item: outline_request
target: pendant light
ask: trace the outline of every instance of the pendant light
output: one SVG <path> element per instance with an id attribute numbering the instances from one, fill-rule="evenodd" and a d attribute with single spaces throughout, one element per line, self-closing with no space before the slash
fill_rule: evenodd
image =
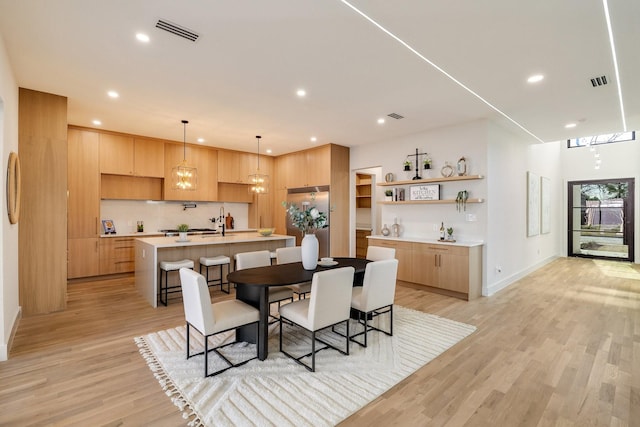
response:
<path id="1" fill-rule="evenodd" d="M 249 192 L 256 194 L 267 194 L 269 187 L 269 176 L 265 174 L 260 174 L 260 142 L 261 136 L 256 136 L 258 144 L 257 153 L 257 165 L 256 174 L 249 174 Z"/>
<path id="2" fill-rule="evenodd" d="M 172 188 L 176 190 L 183 190 L 194 191 L 197 187 L 197 169 L 194 167 L 188 167 L 186 160 L 186 126 L 189 122 L 186 120 L 182 120 L 183 126 L 183 160 L 176 166 L 172 170 Z"/>

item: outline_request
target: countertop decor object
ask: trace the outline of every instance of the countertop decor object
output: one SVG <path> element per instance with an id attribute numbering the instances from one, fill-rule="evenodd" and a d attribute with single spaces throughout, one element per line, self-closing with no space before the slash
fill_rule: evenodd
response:
<path id="1" fill-rule="evenodd" d="M 104 234 L 116 234 L 116 229 L 113 220 L 108 219 L 106 220 L 102 220 L 103 230 L 104 230 Z"/>
<path id="2" fill-rule="evenodd" d="M 448 163 L 450 162 L 445 162 L 445 165 L 441 168 L 441 172 L 442 176 L 448 178 L 448 177 L 452 177 L 454 173 L 454 168 Z"/>
<path id="3" fill-rule="evenodd" d="M 259 234 L 265 237 L 270 236 L 276 230 L 273 228 L 262 228 L 258 230 L 258 232 Z"/>
<path id="4" fill-rule="evenodd" d="M 385 176 L 385 182 L 392 182 L 394 181 L 394 177 L 393 173 L 387 173 Z"/>
<path id="5" fill-rule="evenodd" d="M 186 124 L 188 124 L 188 120 L 182 120 L 183 128 L 183 160 L 172 169 L 172 189 L 178 190 L 195 191 L 197 188 L 197 168 L 188 166 L 186 159 Z"/>

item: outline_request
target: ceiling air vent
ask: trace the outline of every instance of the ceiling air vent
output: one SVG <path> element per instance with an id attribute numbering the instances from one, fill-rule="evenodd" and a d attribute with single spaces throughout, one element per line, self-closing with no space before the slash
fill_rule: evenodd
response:
<path id="1" fill-rule="evenodd" d="M 607 84 L 607 80 L 606 76 L 602 75 L 604 76 L 594 77 L 596 78 L 591 78 L 590 81 L 593 87 L 597 87 L 600 86 L 605 85 Z"/>
<path id="2" fill-rule="evenodd" d="M 193 31 L 186 28 L 170 22 L 165 20 L 159 19 L 155 27 L 193 42 L 197 41 L 200 35 Z"/>
<path id="3" fill-rule="evenodd" d="M 391 113 L 387 115 L 389 116 L 387 117 L 390 117 L 398 120 L 404 118 L 404 116 L 402 116 L 396 113 Z"/>

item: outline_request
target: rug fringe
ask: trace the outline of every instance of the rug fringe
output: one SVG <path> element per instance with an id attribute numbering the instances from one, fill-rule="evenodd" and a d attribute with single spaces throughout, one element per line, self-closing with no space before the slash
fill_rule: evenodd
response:
<path id="1" fill-rule="evenodd" d="M 156 378 L 166 395 L 170 397 L 174 405 L 182 412 L 182 416 L 185 420 L 189 420 L 188 427 L 204 427 L 201 417 L 183 395 L 153 354 L 148 344 L 143 337 L 137 337 L 133 339 L 139 348 L 139 352 Z"/>

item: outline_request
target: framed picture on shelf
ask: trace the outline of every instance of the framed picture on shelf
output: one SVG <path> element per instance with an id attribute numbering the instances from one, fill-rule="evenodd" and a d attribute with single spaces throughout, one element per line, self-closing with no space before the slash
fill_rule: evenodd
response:
<path id="1" fill-rule="evenodd" d="M 440 184 L 432 184 L 428 185 L 410 186 L 410 200 L 414 201 L 427 200 L 440 200 Z"/>
<path id="2" fill-rule="evenodd" d="M 103 230 L 104 230 L 104 234 L 116 234 L 115 224 L 114 224 L 113 220 L 102 220 Z"/>

